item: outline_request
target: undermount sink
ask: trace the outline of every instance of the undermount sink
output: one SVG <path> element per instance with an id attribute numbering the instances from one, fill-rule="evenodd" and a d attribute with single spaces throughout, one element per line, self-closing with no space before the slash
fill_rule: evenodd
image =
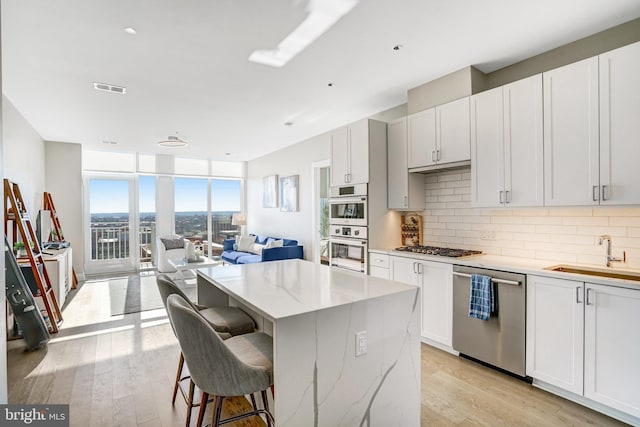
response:
<path id="1" fill-rule="evenodd" d="M 635 272 L 620 270 L 600 268 L 595 268 L 579 266 L 575 266 L 566 264 L 561 264 L 553 266 L 547 267 L 544 269 L 546 270 L 578 274 L 596 276 L 617 279 L 640 281 L 640 272 Z"/>

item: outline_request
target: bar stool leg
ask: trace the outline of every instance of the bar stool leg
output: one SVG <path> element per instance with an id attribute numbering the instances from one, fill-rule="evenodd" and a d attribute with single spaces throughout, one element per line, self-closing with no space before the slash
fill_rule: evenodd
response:
<path id="1" fill-rule="evenodd" d="M 197 422 L 196 427 L 201 427 L 206 409 L 207 403 L 208 405 L 209 394 L 206 392 L 202 391 L 202 394 L 200 406 L 198 414 Z"/>
<path id="2" fill-rule="evenodd" d="M 180 379 L 184 363 L 184 357 L 182 352 L 180 352 L 180 356 L 178 368 L 172 398 L 172 404 L 175 404 L 177 393 L 179 386 Z"/>
<path id="3" fill-rule="evenodd" d="M 190 423 L 191 414 L 193 407 L 193 399 L 195 388 L 195 383 L 190 379 L 189 381 L 190 383 L 187 401 L 187 412 L 186 423 L 186 427 L 189 427 Z"/>
<path id="4" fill-rule="evenodd" d="M 213 415 L 212 423 L 212 427 L 218 427 L 220 426 L 220 422 L 222 407 L 222 405 L 224 397 L 222 396 L 216 396 L 215 401 L 215 409 Z"/>
<path id="5" fill-rule="evenodd" d="M 266 412 L 267 426 L 270 427 L 272 426 L 271 421 L 271 417 L 272 417 L 269 409 L 268 400 L 266 390 L 262 390 L 261 393 L 262 400 L 263 402 L 263 406 Z"/>

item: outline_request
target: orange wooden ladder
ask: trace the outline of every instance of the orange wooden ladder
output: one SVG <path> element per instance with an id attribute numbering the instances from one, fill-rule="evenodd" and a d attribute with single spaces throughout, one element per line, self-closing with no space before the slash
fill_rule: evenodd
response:
<path id="1" fill-rule="evenodd" d="M 39 291 L 33 297 L 41 297 L 50 320 L 48 327 L 50 332 L 57 333 L 59 324 L 63 319 L 58 303 L 45 266 L 44 261 L 38 240 L 35 233 L 20 191 L 17 184 L 4 179 L 5 215 L 5 233 L 7 236 L 9 229 L 9 222 L 12 222 L 12 229 L 13 233 L 12 240 L 15 244 L 18 234 L 24 245 L 35 280 Z"/>

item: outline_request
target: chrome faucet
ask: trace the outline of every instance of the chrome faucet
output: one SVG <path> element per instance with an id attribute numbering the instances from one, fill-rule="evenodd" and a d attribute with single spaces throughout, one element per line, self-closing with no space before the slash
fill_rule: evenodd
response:
<path id="1" fill-rule="evenodd" d="M 606 266 L 611 267 L 612 262 L 626 262 L 626 251 L 623 251 L 623 258 L 616 258 L 611 255 L 611 236 L 607 235 L 600 235 L 599 238 L 599 245 L 602 245 L 605 240 L 606 242 Z"/>

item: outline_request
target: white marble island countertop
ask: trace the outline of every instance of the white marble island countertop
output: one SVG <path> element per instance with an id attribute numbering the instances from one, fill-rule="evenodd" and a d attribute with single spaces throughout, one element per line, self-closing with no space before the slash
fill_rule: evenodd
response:
<path id="1" fill-rule="evenodd" d="M 231 265 L 220 268 L 198 268 L 198 274 L 224 290 L 229 295 L 247 305 L 269 319 L 275 320 L 386 296 L 416 290 L 414 286 L 339 269 L 327 267 L 307 261 L 295 259 L 243 265 Z"/>

